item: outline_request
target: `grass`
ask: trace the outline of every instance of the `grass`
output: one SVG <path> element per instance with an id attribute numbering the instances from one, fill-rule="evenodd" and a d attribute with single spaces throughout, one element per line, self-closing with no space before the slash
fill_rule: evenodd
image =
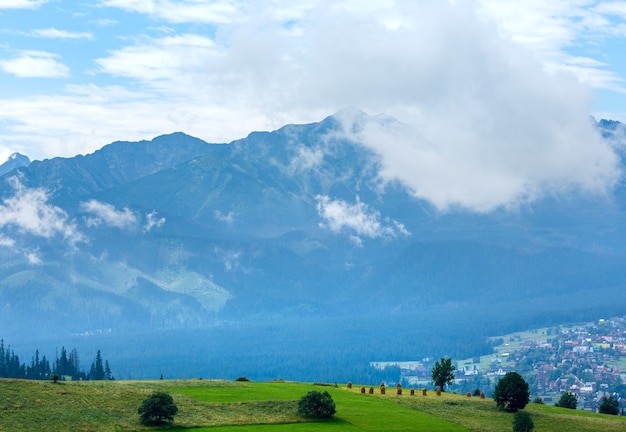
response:
<path id="1" fill-rule="evenodd" d="M 141 425 L 136 411 L 143 399 L 156 390 L 169 392 L 180 410 L 172 427 L 167 430 L 200 432 L 273 431 L 400 431 L 426 430 L 455 432 L 468 431 L 496 431 L 511 430 L 512 414 L 497 410 L 494 401 L 443 393 L 439 398 L 432 391 L 425 397 L 419 392 L 414 396 L 405 395 L 397 396 L 393 390 L 382 397 L 376 387 L 376 395 L 361 395 L 357 386 L 350 390 L 344 387 L 322 387 L 308 383 L 274 382 L 263 383 L 202 380 L 158 381 L 72 382 L 58 383 L 16 380 L 0 380 L 0 431 L 140 431 L 150 429 Z M 609 432 L 626 430 L 625 418 L 562 409 L 543 405 L 530 404 L 526 409 L 531 414 L 537 430 L 583 432 L 600 430 Z M 297 400 L 311 390 L 328 391 L 336 402 L 337 414 L 333 420 L 320 422 L 307 421 L 297 415 Z"/>

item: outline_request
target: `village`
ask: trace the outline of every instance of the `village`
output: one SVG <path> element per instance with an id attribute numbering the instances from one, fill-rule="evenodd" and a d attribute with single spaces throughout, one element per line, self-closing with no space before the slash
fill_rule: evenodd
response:
<path id="1" fill-rule="evenodd" d="M 622 409 L 626 404 L 626 317 L 616 317 L 610 319 L 568 327 L 548 328 L 522 334 L 512 335 L 503 338 L 503 343 L 497 347 L 495 355 L 487 356 L 490 365 L 485 370 L 465 364 L 460 367 L 458 379 L 474 381 L 472 374 L 483 373 L 488 377 L 495 377 L 514 370 L 523 375 L 529 383 L 532 394 L 550 404 L 558 401 L 562 393 L 569 391 L 577 396 L 579 408 L 596 412 L 598 404 L 605 395 L 619 400 Z"/>
<path id="2" fill-rule="evenodd" d="M 626 317 L 622 316 L 566 327 L 557 326 L 502 336 L 492 339 L 495 346 L 493 354 L 458 361 L 456 365 L 456 381 L 448 390 L 462 393 L 480 390 L 490 395 L 498 379 L 508 372 L 515 371 L 521 374 L 529 384 L 532 400 L 550 404 L 556 403 L 564 392 L 570 392 L 576 395 L 579 409 L 595 411 L 603 397 L 611 396 L 620 402 L 620 415 L 626 408 Z M 420 361 L 375 363 L 371 366 L 378 368 L 393 366 L 400 367 L 402 385 L 423 386 L 430 382 L 430 364 L 434 359 L 424 359 Z"/>

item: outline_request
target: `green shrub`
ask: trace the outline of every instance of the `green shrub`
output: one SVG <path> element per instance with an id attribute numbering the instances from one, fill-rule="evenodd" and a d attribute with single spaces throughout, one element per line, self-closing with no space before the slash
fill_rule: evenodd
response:
<path id="1" fill-rule="evenodd" d="M 234 381 L 243 382 L 248 382 L 250 381 L 247 377 L 243 376 L 239 377 Z"/>
<path id="2" fill-rule="evenodd" d="M 336 410 L 335 404 L 330 394 L 326 390 L 322 393 L 317 391 L 310 391 L 298 401 L 298 413 L 304 417 L 316 419 L 325 419 L 330 418 L 335 414 Z"/>
<path id="3" fill-rule="evenodd" d="M 600 413 L 605 414 L 617 415 L 619 412 L 619 403 L 617 399 L 613 399 L 613 396 L 603 397 L 598 409 Z"/>
<path id="4" fill-rule="evenodd" d="M 576 409 L 577 407 L 577 399 L 576 395 L 570 392 L 564 392 L 561 396 L 559 400 L 555 404 L 555 406 L 571 409 Z"/>
<path id="5" fill-rule="evenodd" d="M 531 432 L 534 428 L 534 423 L 531 417 L 527 412 L 523 411 L 519 411 L 515 413 L 513 421 L 513 432 Z"/>
<path id="6" fill-rule="evenodd" d="M 168 394 L 163 392 L 154 392 L 152 395 L 145 399 L 137 411 L 140 416 L 141 423 L 145 425 L 163 425 L 172 422 L 174 417 L 177 413 L 178 409 L 174 402 L 172 397 Z"/>

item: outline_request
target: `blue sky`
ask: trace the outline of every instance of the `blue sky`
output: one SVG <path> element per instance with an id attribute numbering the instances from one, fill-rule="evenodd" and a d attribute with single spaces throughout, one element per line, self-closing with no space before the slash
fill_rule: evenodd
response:
<path id="1" fill-rule="evenodd" d="M 413 190 L 443 208 L 454 203 L 485 210 L 506 203 L 513 183 L 527 197 L 536 193 L 531 184 L 573 183 L 545 175 L 547 171 L 579 172 L 572 181 L 577 187 L 594 190 L 615 181 L 615 161 L 582 125 L 588 115 L 625 121 L 626 33 L 626 1 L 530 0 L 331 1 L 147 0 L 0 0 L 0 160 L 16 150 L 34 159 L 90 153 L 112 141 L 150 139 L 160 134 L 182 131 L 210 142 L 230 142 L 256 130 L 271 130 L 288 123 L 315 122 L 346 107 L 356 107 L 368 113 L 395 116 L 413 130 L 401 146 L 393 132 L 376 130 L 376 136 L 360 137 L 383 155 L 389 177 L 400 176 Z M 419 158 L 436 162 L 432 174 L 440 184 L 451 184 L 444 194 L 428 195 L 429 180 L 410 178 L 417 168 L 404 160 L 411 151 Z M 500 184 L 505 188 L 483 187 L 488 198 L 466 203 L 462 197 L 468 193 L 458 182 L 467 183 L 467 172 L 485 171 L 497 167 L 488 177 L 476 179 L 481 185 Z M 574 149 L 590 163 L 588 167 L 564 154 Z M 595 171 L 591 164 L 602 167 L 602 172 Z M 538 156 L 524 160 L 529 152 Z"/>

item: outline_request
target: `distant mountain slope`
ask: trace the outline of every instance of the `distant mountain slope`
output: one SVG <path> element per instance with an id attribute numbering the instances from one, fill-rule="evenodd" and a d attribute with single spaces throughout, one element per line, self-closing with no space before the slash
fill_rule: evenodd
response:
<path id="1" fill-rule="evenodd" d="M 212 146 L 203 141 L 180 132 L 155 138 L 151 141 L 143 141 L 135 143 L 123 142 L 112 143 L 93 153 L 85 156 L 80 155 L 72 158 L 57 158 L 41 161 L 35 161 L 31 164 L 20 168 L 19 172 L 23 174 L 21 181 L 24 186 L 31 188 L 43 187 L 51 193 L 52 200 L 73 200 L 91 193 L 111 188 L 150 174 L 179 164 L 211 151 Z M 13 191 L 5 185 L 0 191 L 5 198 Z"/>
<path id="2" fill-rule="evenodd" d="M 0 209 L 0 326 L 28 337 L 43 330 L 87 334 L 107 329 L 124 334 L 139 329 L 195 328 L 226 322 L 248 323 L 299 320 L 348 319 L 383 315 L 411 317 L 405 330 L 411 335 L 420 315 L 443 316 L 451 327 L 478 313 L 485 325 L 524 326 L 584 314 L 626 308 L 620 300 L 626 278 L 626 211 L 621 184 L 608 199 L 578 196 L 549 197 L 519 209 L 476 214 L 460 211 L 438 212 L 396 183 L 383 184 L 380 178 L 381 161 L 373 151 L 344 137 L 338 118 L 331 116 L 318 123 L 286 126 L 274 132 L 254 132 L 246 138 L 222 145 L 209 144 L 178 132 L 139 143 L 113 143 L 90 155 L 39 161 L 5 175 L 0 190 L 4 201 Z M 369 117 L 357 111 L 360 121 L 393 122 L 390 118 Z M 384 337 L 396 338 L 400 323 Z"/>
<path id="3" fill-rule="evenodd" d="M 4 163 L 0 165 L 0 176 L 1 176 L 17 168 L 26 167 L 31 163 L 29 158 L 19 153 L 12 153 L 9 157 Z"/>

